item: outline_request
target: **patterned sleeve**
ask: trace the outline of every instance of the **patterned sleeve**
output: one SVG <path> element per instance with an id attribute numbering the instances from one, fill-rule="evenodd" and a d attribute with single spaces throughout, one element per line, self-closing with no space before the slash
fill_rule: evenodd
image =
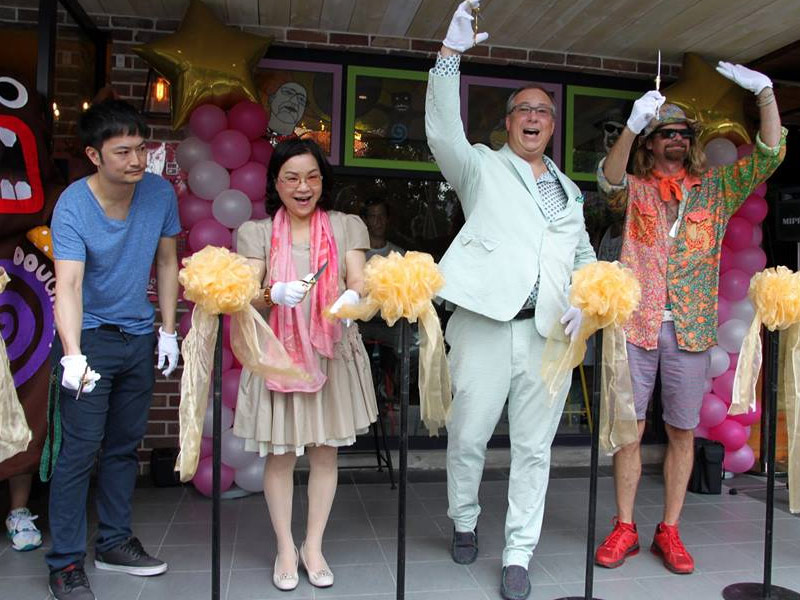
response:
<path id="1" fill-rule="evenodd" d="M 434 66 L 431 70 L 432 73 L 442 76 L 455 76 L 459 75 L 460 61 L 461 55 L 458 54 L 445 57 L 437 54 L 436 62 Z"/>
<path id="2" fill-rule="evenodd" d="M 356 250 L 366 250 L 370 249 L 369 237 L 367 228 L 362 219 L 357 215 L 348 214 L 344 216 L 345 242 L 345 251 Z"/>
<path id="3" fill-rule="evenodd" d="M 748 156 L 739 159 L 735 163 L 714 169 L 713 174 L 718 180 L 720 190 L 723 195 L 724 207 L 729 217 L 744 203 L 749 194 L 759 185 L 768 179 L 785 158 L 787 129 L 783 126 L 779 144 L 773 148 L 765 145 L 758 134 L 753 152 Z"/>
<path id="4" fill-rule="evenodd" d="M 247 221 L 240 226 L 237 231 L 236 244 L 237 253 L 247 258 L 266 260 L 267 257 L 264 228 L 259 221 Z"/>
<path id="5" fill-rule="evenodd" d="M 624 214 L 627 206 L 628 198 L 628 175 L 623 173 L 623 178 L 620 184 L 611 184 L 606 177 L 603 170 L 604 163 L 606 159 L 604 157 L 598 165 L 597 174 L 598 188 L 600 192 L 606 199 L 609 209 L 614 213 L 620 215 Z"/>

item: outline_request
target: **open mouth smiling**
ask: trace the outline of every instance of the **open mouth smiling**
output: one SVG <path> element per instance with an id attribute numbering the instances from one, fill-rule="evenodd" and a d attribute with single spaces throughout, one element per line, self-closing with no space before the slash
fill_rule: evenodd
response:
<path id="1" fill-rule="evenodd" d="M 0 213 L 17 214 L 35 213 L 42 209 L 44 201 L 36 142 L 31 130 L 23 121 L 16 117 L 0 114 Z"/>

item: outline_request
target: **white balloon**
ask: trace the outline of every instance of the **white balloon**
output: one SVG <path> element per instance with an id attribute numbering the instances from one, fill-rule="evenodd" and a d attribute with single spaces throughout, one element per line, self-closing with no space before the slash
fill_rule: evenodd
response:
<path id="1" fill-rule="evenodd" d="M 206 437 L 212 437 L 213 433 L 213 402 L 210 398 L 208 404 L 204 419 L 202 436 Z M 230 429 L 233 423 L 233 410 L 222 404 L 221 411 L 221 429 L 224 433 L 225 430 Z"/>
<path id="2" fill-rule="evenodd" d="M 239 469 L 244 467 L 251 463 L 256 455 L 252 452 L 245 450 L 245 440 L 235 435 L 232 428 L 223 431 L 221 439 L 221 459 L 224 464 L 234 469 Z"/>
<path id="3" fill-rule="evenodd" d="M 722 137 L 716 137 L 708 142 L 704 148 L 705 155 L 709 166 L 719 166 L 731 164 L 737 160 L 737 150 L 735 144 L 726 138 Z"/>
<path id="4" fill-rule="evenodd" d="M 727 352 L 719 346 L 714 346 L 709 351 L 709 365 L 706 376 L 710 378 L 718 377 L 728 370 L 730 363 L 730 358 Z"/>
<path id="5" fill-rule="evenodd" d="M 713 384 L 711 379 L 706 379 L 705 383 L 704 384 L 704 393 L 708 393 L 712 390 Z"/>
<path id="6" fill-rule="evenodd" d="M 250 218 L 252 211 L 252 204 L 248 197 L 241 191 L 236 189 L 227 189 L 218 194 L 215 198 L 212 205 L 212 213 L 216 220 L 226 227 L 231 229 L 235 229 Z"/>
<path id="7" fill-rule="evenodd" d="M 755 309 L 749 297 L 731 304 L 731 318 L 740 320 L 744 322 L 749 326 L 755 316 Z"/>
<path id="8" fill-rule="evenodd" d="M 739 353 L 741 348 L 742 342 L 749 328 L 748 324 L 741 320 L 732 318 L 720 325 L 717 332 L 718 340 L 718 345 L 727 352 L 733 354 Z"/>
<path id="9" fill-rule="evenodd" d="M 202 160 L 194 164 L 189 172 L 188 179 L 188 185 L 193 194 L 201 198 L 208 200 L 212 200 L 223 191 L 230 187 L 230 174 L 226 168 L 211 160 Z"/>
<path id="10" fill-rule="evenodd" d="M 263 490 L 263 475 L 267 457 L 263 457 L 253 454 L 255 458 L 247 465 L 235 471 L 234 480 L 237 486 L 247 491 L 254 492 L 259 492 Z"/>
<path id="11" fill-rule="evenodd" d="M 183 171 L 189 172 L 194 165 L 201 161 L 211 159 L 211 152 L 210 145 L 195 137 L 188 137 L 179 144 L 176 150 L 175 157 L 178 164 Z"/>

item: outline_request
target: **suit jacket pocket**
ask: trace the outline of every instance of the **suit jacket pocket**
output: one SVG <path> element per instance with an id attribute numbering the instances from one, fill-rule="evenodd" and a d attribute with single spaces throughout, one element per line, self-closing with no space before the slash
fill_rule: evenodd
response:
<path id="1" fill-rule="evenodd" d="M 475 248 L 483 248 L 486 252 L 491 252 L 496 249 L 500 242 L 491 238 L 483 236 L 473 231 L 464 231 L 459 234 L 459 240 L 463 246 L 469 246 Z"/>

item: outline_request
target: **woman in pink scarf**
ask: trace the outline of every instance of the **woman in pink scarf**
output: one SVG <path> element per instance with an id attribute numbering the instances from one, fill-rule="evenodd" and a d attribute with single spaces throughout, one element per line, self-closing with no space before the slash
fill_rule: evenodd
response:
<path id="1" fill-rule="evenodd" d="M 272 583 L 281 590 L 292 590 L 299 584 L 298 566 L 301 562 L 312 585 L 325 588 L 333 584 L 333 575 L 321 552 L 322 539 L 337 486 L 337 447 L 349 445 L 377 419 L 377 408 L 367 354 L 356 326 L 347 320 L 331 322 L 322 317 L 325 307 L 335 313 L 341 305 L 357 302 L 362 291 L 365 250 L 369 248 L 368 231 L 359 217 L 329 210 L 333 185 L 332 169 L 317 145 L 311 140 L 289 139 L 277 145 L 269 163 L 266 208 L 270 218 L 244 223 L 237 232 L 237 250 L 256 268 L 264 289 L 253 305 L 267 316 L 269 324 L 294 360 L 310 375 L 307 381 L 266 380 L 242 369 L 233 433 L 245 439 L 246 448 L 268 456 L 264 474 L 264 491 L 278 545 Z M 309 460 L 308 513 L 305 540 L 297 550 L 291 531 L 293 473 L 297 457 L 306 452 Z"/>

